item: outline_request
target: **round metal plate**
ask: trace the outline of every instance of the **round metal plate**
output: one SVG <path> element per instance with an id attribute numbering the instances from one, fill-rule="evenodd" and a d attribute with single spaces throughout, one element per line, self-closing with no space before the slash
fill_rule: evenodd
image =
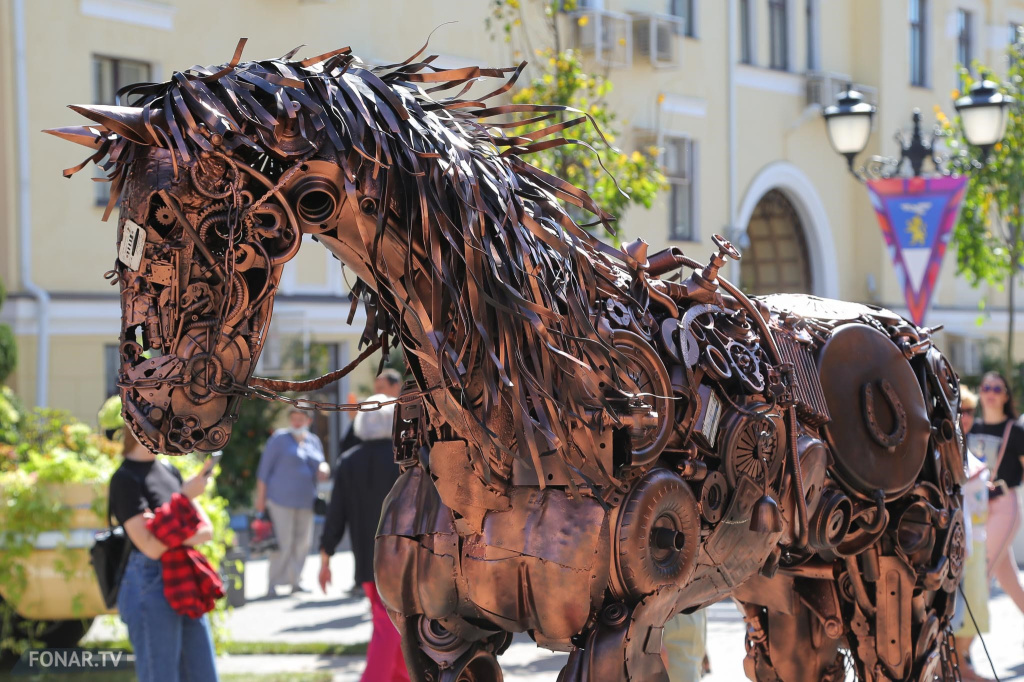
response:
<path id="1" fill-rule="evenodd" d="M 839 327 L 823 348 L 819 360 L 822 385 L 832 418 L 829 429 L 836 451 L 834 471 L 848 486 L 869 499 L 874 490 L 881 489 L 888 501 L 900 496 L 912 486 L 925 461 L 930 431 L 927 409 L 919 383 L 909 363 L 891 340 L 879 331 L 862 324 L 850 324 Z M 892 442 L 891 448 L 881 442 Z"/>

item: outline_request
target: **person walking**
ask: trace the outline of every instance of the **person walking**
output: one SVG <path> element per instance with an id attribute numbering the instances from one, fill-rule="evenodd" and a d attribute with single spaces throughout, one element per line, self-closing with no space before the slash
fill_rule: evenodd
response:
<path id="1" fill-rule="evenodd" d="M 967 682 L 983 682 L 990 679 L 983 676 L 975 670 L 969 650 L 975 636 L 987 632 L 989 628 L 989 582 L 986 563 L 986 525 L 987 521 L 990 474 L 984 462 L 979 459 L 967 448 L 967 482 L 962 486 L 967 544 L 967 556 L 960 586 L 962 596 L 957 597 L 954 618 L 954 640 L 962 681 Z M 969 433 L 974 423 L 978 400 L 976 395 L 965 386 L 961 386 L 961 428 L 963 433 Z"/>
<path id="2" fill-rule="evenodd" d="M 401 638 L 375 588 L 374 571 L 374 548 L 376 532 L 383 503 L 400 474 L 394 459 L 392 438 L 395 404 L 390 404 L 378 410 L 358 413 L 354 421 L 355 436 L 362 442 L 343 455 L 335 471 L 335 481 L 320 543 L 321 564 L 318 581 L 325 594 L 332 581 L 330 559 L 347 530 L 351 533 L 356 583 L 361 585 L 371 604 L 373 632 L 367 652 L 367 666 L 361 678 L 363 682 L 407 682 L 409 678 L 401 650 Z M 387 395 L 375 394 L 368 400 L 387 400 Z"/>
<path id="3" fill-rule="evenodd" d="M 293 409 L 289 414 L 289 427 L 278 429 L 268 440 L 258 465 L 255 509 L 260 513 L 268 513 L 278 542 L 278 550 L 270 554 L 269 569 L 268 598 L 277 597 L 277 586 L 291 586 L 292 594 L 309 591 L 300 584 L 301 573 L 311 545 L 314 520 L 313 506 L 317 495 L 317 482 L 329 479 L 329 469 L 325 461 L 322 444 L 317 436 L 309 431 L 311 417 L 303 410 Z"/>
<path id="4" fill-rule="evenodd" d="M 154 515 L 179 494 L 191 502 L 198 520 L 195 532 L 181 543 L 184 547 L 195 547 L 212 540 L 212 526 L 208 517 L 194 500 L 204 492 L 212 470 L 213 460 L 208 460 L 199 474 L 185 481 L 177 469 L 164 462 L 139 443 L 128 428 L 124 428 L 123 460 L 109 482 L 109 513 L 122 525 L 130 542 L 130 551 L 117 595 L 117 606 L 120 617 L 126 626 L 135 657 L 135 672 L 140 682 L 193 681 L 215 682 L 218 678 L 212 637 L 206 614 L 184 616 L 167 600 L 161 557 L 175 549 L 163 543 L 152 531 Z"/>
<path id="5" fill-rule="evenodd" d="M 397 398 L 401 394 L 402 384 L 402 375 L 396 370 L 392 368 L 386 368 L 374 379 L 374 394 L 386 396 L 387 399 Z M 354 432 L 354 420 L 350 424 L 344 435 L 337 454 L 341 456 L 360 443 Z"/>
<path id="6" fill-rule="evenodd" d="M 1012 543 L 1022 522 L 1018 491 L 1024 477 L 1024 429 L 1014 423 L 1017 416 L 1008 382 L 998 371 L 984 374 L 979 390 L 980 414 L 976 415 L 968 440 L 969 449 L 986 463 L 992 478 L 989 495 L 989 513 L 986 526 L 987 572 L 990 577 L 995 577 L 1003 591 L 1011 598 L 1019 610 L 1024 611 L 1024 590 L 1019 581 L 1012 549 Z"/>
<path id="7" fill-rule="evenodd" d="M 706 651 L 707 631 L 707 609 L 703 608 L 691 613 L 680 613 L 668 621 L 663 628 L 662 656 L 670 682 L 698 682 L 708 671 L 708 660 Z"/>

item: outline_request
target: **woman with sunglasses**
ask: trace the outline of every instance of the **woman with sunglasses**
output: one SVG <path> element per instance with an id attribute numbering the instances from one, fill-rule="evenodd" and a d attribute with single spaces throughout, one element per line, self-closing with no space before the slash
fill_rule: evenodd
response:
<path id="1" fill-rule="evenodd" d="M 971 451 L 985 462 L 991 472 L 992 483 L 989 495 L 989 515 L 987 525 L 987 557 L 988 575 L 996 578 L 1004 592 L 1009 595 L 1019 609 L 1024 613 L 1024 591 L 1018 579 L 1012 544 L 1021 523 L 1018 489 L 1024 478 L 1024 429 L 1014 423 L 1017 415 L 1007 381 L 998 371 L 984 374 L 979 390 L 980 408 L 968 438 Z"/>

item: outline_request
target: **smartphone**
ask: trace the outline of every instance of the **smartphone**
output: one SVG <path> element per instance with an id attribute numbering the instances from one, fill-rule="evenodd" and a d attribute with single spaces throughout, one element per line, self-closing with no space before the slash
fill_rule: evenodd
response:
<path id="1" fill-rule="evenodd" d="M 207 471 L 212 472 L 214 468 L 218 465 L 223 456 L 223 451 L 217 451 L 208 456 L 207 461 L 211 463 L 207 467 Z"/>

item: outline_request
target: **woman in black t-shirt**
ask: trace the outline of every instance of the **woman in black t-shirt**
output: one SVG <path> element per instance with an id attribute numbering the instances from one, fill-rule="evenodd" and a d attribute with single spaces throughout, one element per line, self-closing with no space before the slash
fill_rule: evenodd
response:
<path id="1" fill-rule="evenodd" d="M 990 372 L 984 375 L 979 389 L 980 409 L 969 436 L 970 450 L 984 461 L 992 473 L 989 501 L 989 515 L 986 525 L 987 538 L 986 542 L 988 575 L 996 578 L 1004 592 L 1009 595 L 1019 609 L 1024 613 L 1024 592 L 1017 575 L 1012 543 L 1021 524 L 1021 514 L 1018 491 L 1024 477 L 1024 430 L 1015 423 L 1016 413 L 1008 384 L 1003 376 L 996 372 Z"/>
<path id="2" fill-rule="evenodd" d="M 151 453 L 125 427 L 124 460 L 111 479 L 109 504 L 111 514 L 124 528 L 132 547 L 118 593 L 117 602 L 120 617 L 127 627 L 135 655 L 135 669 L 139 682 L 159 682 L 183 680 L 217 681 L 217 675 L 211 633 L 206 615 L 196 619 L 174 612 L 164 595 L 161 556 L 168 548 L 146 528 L 146 522 L 156 508 L 169 501 L 174 492 L 182 493 L 193 500 L 205 490 L 212 466 L 211 459 L 198 475 L 185 481 L 177 470 Z M 209 519 L 199 505 L 195 505 L 202 521 L 199 530 L 184 543 L 194 547 L 213 538 Z"/>

